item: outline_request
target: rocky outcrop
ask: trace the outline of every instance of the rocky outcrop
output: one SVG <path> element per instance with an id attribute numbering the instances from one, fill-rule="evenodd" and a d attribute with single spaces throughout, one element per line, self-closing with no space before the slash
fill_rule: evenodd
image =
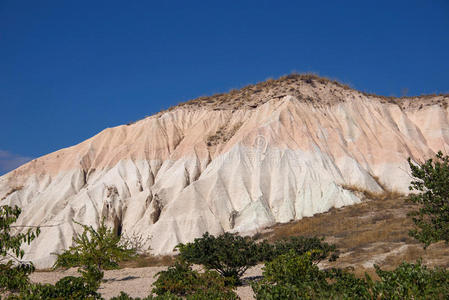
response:
<path id="1" fill-rule="evenodd" d="M 47 267 L 54 261 L 52 254 L 70 246 L 74 232 L 81 229 L 72 220 L 96 226 L 103 217 L 120 234 L 152 236 L 146 245 L 156 254 L 170 253 L 177 243 L 189 241 L 207 231 L 215 235 L 226 231 L 252 233 L 278 222 L 286 222 L 361 201 L 354 193 L 343 187 L 354 186 L 376 193 L 388 189 L 406 193 L 410 179 L 406 157 L 421 160 L 449 147 L 448 95 L 396 99 L 364 94 L 337 83 L 311 76 L 289 76 L 283 78 L 214 97 L 201 98 L 131 124 L 110 128 L 79 144 L 36 159 L 0 178 L 0 204 L 18 205 L 23 208 L 19 223 L 47 225 L 28 250 L 26 258 L 34 260 L 38 267 Z"/>

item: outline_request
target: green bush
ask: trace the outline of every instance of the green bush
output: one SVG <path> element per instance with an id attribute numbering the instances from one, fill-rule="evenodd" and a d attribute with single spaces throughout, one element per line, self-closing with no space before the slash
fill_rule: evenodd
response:
<path id="1" fill-rule="evenodd" d="M 284 284 L 290 284 L 298 286 L 305 284 L 307 285 L 320 286 L 325 286 L 327 283 L 324 274 L 312 260 L 312 253 L 308 252 L 300 256 L 292 251 L 291 252 L 279 256 L 272 261 L 267 263 L 263 269 L 263 273 L 264 279 L 268 282 Z"/>
<path id="2" fill-rule="evenodd" d="M 182 261 L 177 261 L 174 266 L 169 267 L 167 270 L 157 273 L 158 278 L 154 283 L 152 292 L 160 296 L 169 294 L 181 297 L 187 297 L 187 299 L 238 299 L 238 298 L 231 288 L 225 284 L 225 279 L 216 272 L 214 271 L 206 271 L 202 273 L 192 270 L 191 266 L 187 263 Z"/>
<path id="3" fill-rule="evenodd" d="M 66 276 L 58 281 L 55 285 L 47 284 L 32 284 L 21 290 L 19 294 L 9 298 L 11 299 L 23 299 L 27 300 L 42 299 L 102 299 L 100 294 L 95 291 L 83 278 L 70 276 Z"/>
<path id="4" fill-rule="evenodd" d="M 257 300 L 295 300 L 300 299 L 302 293 L 299 288 L 293 285 L 287 284 L 266 284 L 256 283 L 252 285 L 252 287 L 254 292 Z"/>
<path id="5" fill-rule="evenodd" d="M 334 268 L 324 271 L 326 273 L 327 281 L 333 283 L 328 286 L 328 291 L 322 292 L 322 296 L 327 295 L 325 296 L 329 298 L 346 299 L 372 299 L 373 291 L 372 293 L 373 282 L 371 278 L 367 275 L 365 275 L 365 279 L 358 278 L 353 274 L 341 269 Z"/>
<path id="6" fill-rule="evenodd" d="M 62 253 L 57 255 L 57 260 L 52 268 L 62 268 L 79 267 L 78 270 L 87 283 L 91 285 L 93 289 L 97 290 L 104 275 L 103 270 L 110 269 L 115 269 L 119 267 L 118 262 L 136 255 L 136 249 L 132 248 L 111 230 L 105 224 L 103 219 L 97 231 L 91 226 L 76 223 L 82 226 L 84 230 L 81 235 L 75 235 L 73 239 L 73 245 L 67 250 Z"/>
<path id="7" fill-rule="evenodd" d="M 380 281 L 376 282 L 374 289 L 374 295 L 379 298 L 384 299 L 447 299 L 449 296 L 449 271 L 439 268 L 431 269 L 421 264 L 421 262 L 414 264 L 404 262 L 393 271 L 383 271 L 377 266 L 375 266 L 377 275 L 380 277 Z"/>
<path id="8" fill-rule="evenodd" d="M 246 237 L 242 237 L 235 234 L 226 233 L 217 237 L 206 233 L 200 238 L 196 238 L 193 243 L 179 244 L 176 248 L 180 251 L 179 258 L 191 264 L 198 264 L 202 265 L 207 269 L 216 271 L 226 279 L 227 284 L 233 285 L 237 285 L 241 283 L 240 278 L 248 268 L 257 264 L 260 259 L 260 252 L 258 246 L 253 239 Z"/>
<path id="9" fill-rule="evenodd" d="M 338 257 L 338 252 L 335 245 L 332 245 L 324 242 L 324 238 L 299 236 L 297 237 L 290 237 L 290 238 L 277 241 L 273 244 L 269 244 L 265 241 L 259 244 L 260 254 L 260 260 L 266 261 L 270 261 L 279 256 L 293 251 L 295 254 L 300 255 L 310 252 L 312 261 L 318 262 L 328 257 L 329 257 L 329 261 L 335 261 Z"/>
<path id="10" fill-rule="evenodd" d="M 282 299 L 282 297 L 293 299 L 297 299 L 297 297 L 316 297 L 320 290 L 328 290 L 328 284 L 326 280 L 326 273 L 320 270 L 313 261 L 311 251 L 300 256 L 292 250 L 289 253 L 280 255 L 271 261 L 267 263 L 263 269 L 263 279 L 260 283 L 253 284 L 253 289 L 258 299 L 270 299 L 269 295 L 272 293 L 277 296 L 272 299 Z"/>

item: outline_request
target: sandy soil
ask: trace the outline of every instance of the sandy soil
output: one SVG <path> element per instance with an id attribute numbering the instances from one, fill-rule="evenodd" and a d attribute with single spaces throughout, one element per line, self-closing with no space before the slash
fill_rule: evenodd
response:
<path id="1" fill-rule="evenodd" d="M 150 292 L 152 283 L 155 281 L 154 275 L 160 271 L 166 269 L 166 267 L 146 267 L 144 268 L 128 268 L 117 270 L 113 270 L 105 271 L 105 281 L 101 286 L 99 291 L 105 299 L 109 299 L 114 296 L 118 296 L 121 290 L 134 297 L 146 297 Z M 76 269 L 70 269 L 65 271 L 39 272 L 33 273 L 30 277 L 33 282 L 49 283 L 53 284 L 64 276 L 78 276 Z M 251 287 L 247 283 L 237 289 L 237 293 L 242 300 L 250 299 L 254 299 Z M 262 275 L 261 264 L 250 269 L 245 273 L 244 280 L 256 276 Z"/>

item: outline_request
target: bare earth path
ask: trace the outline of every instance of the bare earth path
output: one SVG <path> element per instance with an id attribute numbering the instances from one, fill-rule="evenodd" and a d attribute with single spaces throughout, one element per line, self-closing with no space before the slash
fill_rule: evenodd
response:
<path id="1" fill-rule="evenodd" d="M 105 271 L 105 281 L 101 286 L 99 291 L 105 299 L 109 299 L 114 296 L 118 296 L 122 290 L 132 297 L 146 297 L 150 292 L 152 283 L 155 282 L 154 275 L 158 272 L 167 268 L 165 267 L 146 267 L 144 268 L 127 268 L 116 270 Z M 30 277 L 33 282 L 49 283 L 53 284 L 61 278 L 65 276 L 78 276 L 76 269 L 70 269 L 66 271 L 40 272 L 33 273 Z M 254 299 L 252 290 L 250 286 L 247 285 L 237 288 L 237 293 L 242 300 Z M 245 274 L 245 277 L 260 276 L 262 265 L 249 269 Z"/>

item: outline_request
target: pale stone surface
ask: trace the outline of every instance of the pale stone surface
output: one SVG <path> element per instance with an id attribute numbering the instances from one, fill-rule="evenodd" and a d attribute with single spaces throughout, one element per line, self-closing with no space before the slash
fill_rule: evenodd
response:
<path id="1" fill-rule="evenodd" d="M 22 224 L 52 225 L 42 228 L 42 233 L 27 250 L 27 259 L 33 259 L 38 267 L 49 267 L 55 259 L 52 254 L 70 246 L 74 232 L 81 229 L 71 221 L 97 225 L 102 216 L 114 227 L 130 234 L 134 233 L 153 237 L 146 245 L 156 254 L 170 253 L 177 243 L 189 241 L 207 231 L 214 234 L 230 231 L 251 234 L 277 222 L 286 222 L 326 211 L 332 208 L 357 203 L 361 199 L 341 186 L 350 185 L 375 192 L 381 192 L 382 188 L 376 180 L 389 189 L 406 192 L 410 179 L 406 157 L 421 160 L 430 156 L 440 149 L 449 149 L 449 127 L 447 106 L 448 96 L 436 96 L 423 101 L 431 104 L 419 108 L 406 102 L 391 103 L 331 84 L 300 87 L 303 94 L 328 100 L 311 103 L 290 95 L 274 97 L 251 109 L 219 109 L 182 107 L 147 118 L 133 124 L 110 128 L 75 146 L 58 151 L 34 160 L 0 178 L 0 204 L 16 204 L 24 209 L 19 221 Z M 339 101 L 327 101 L 339 94 Z"/>

